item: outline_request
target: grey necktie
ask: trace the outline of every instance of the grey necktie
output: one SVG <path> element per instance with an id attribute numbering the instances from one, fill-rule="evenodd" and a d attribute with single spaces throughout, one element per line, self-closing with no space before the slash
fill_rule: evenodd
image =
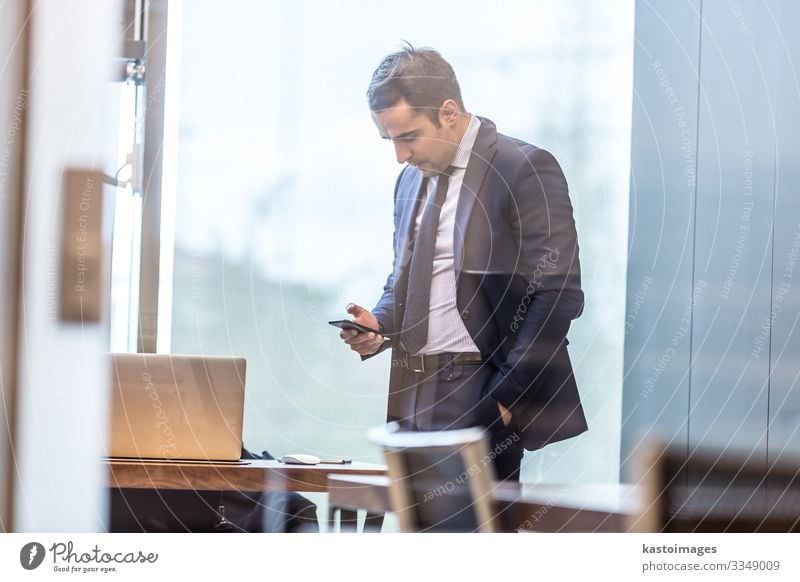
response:
<path id="1" fill-rule="evenodd" d="M 416 354 L 427 343 L 428 322 L 433 262 L 440 213 L 447 194 L 450 173 L 454 168 L 449 167 L 438 178 L 435 196 L 424 208 L 417 235 L 414 244 L 409 270 L 409 281 L 401 334 L 402 347 L 409 354 Z M 427 188 L 420 194 L 425 196 Z"/>

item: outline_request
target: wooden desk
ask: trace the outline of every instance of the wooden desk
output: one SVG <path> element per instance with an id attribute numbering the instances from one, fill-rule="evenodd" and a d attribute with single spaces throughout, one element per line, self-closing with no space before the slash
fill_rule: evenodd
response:
<path id="1" fill-rule="evenodd" d="M 109 487 L 115 488 L 249 491 L 283 491 L 328 492 L 328 475 L 334 473 L 348 476 L 369 475 L 386 475 L 386 467 L 382 465 L 356 462 L 349 464 L 287 465 L 275 460 L 250 460 L 243 464 L 216 464 L 151 461 L 128 461 L 106 460 L 109 471 Z"/>
<path id="2" fill-rule="evenodd" d="M 601 483 L 595 484 L 553 485 L 509 483 L 496 483 L 493 491 L 498 515 L 505 531 L 555 532 L 627 532 L 629 519 L 640 514 L 643 507 L 642 490 L 630 485 Z M 328 477 L 328 487 L 331 505 L 353 510 L 362 509 L 377 514 L 391 511 L 388 494 L 389 480 L 387 476 L 353 476 L 337 472 Z"/>

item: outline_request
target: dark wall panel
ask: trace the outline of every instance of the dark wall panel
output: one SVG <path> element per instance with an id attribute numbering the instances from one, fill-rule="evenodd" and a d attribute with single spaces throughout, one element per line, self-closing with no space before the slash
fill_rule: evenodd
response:
<path id="1" fill-rule="evenodd" d="M 709 0 L 637 1 L 628 282 L 623 414 L 622 477 L 631 476 L 631 456 L 647 434 L 691 449 L 706 446 L 748 453 L 765 462 L 800 454 L 800 163 L 800 39 L 794 30 L 800 19 L 800 4 L 796 0 L 713 2 Z"/>
<path id="2" fill-rule="evenodd" d="M 773 19 L 773 27 L 781 26 L 783 34 L 776 34 L 777 45 L 774 66 L 775 84 L 771 91 L 777 113 L 776 184 L 772 286 L 770 319 L 764 322 L 764 332 L 771 331 L 770 358 L 772 369 L 769 399 L 768 459 L 771 463 L 788 455 L 796 457 L 800 452 L 800 40 L 794 29 L 800 20 L 800 4 L 784 0 L 774 12 L 766 12 L 765 17 Z M 767 359 L 766 354 L 762 351 L 758 353 L 759 359 Z M 761 346 L 754 344 L 754 350 Z"/>
<path id="3" fill-rule="evenodd" d="M 700 4 L 700 0 L 684 2 L 638 2 L 636 10 L 630 216 L 622 429 L 622 474 L 629 474 L 638 443 L 653 432 L 673 442 L 685 443 L 687 439 L 686 415 L 689 399 L 690 336 L 686 313 L 693 286 L 692 276 L 697 140 L 697 109 L 700 24 Z"/>
<path id="4" fill-rule="evenodd" d="M 769 317 L 772 276 L 772 226 L 774 197 L 775 107 L 770 91 L 776 32 L 767 18 L 761 0 L 741 0 L 734 4 L 704 1 L 701 43 L 698 187 L 694 278 L 697 285 L 707 283 L 693 313 L 689 432 L 690 445 L 746 450 L 766 459 L 769 357 L 752 357 L 754 343 L 765 334 L 762 325 Z"/>

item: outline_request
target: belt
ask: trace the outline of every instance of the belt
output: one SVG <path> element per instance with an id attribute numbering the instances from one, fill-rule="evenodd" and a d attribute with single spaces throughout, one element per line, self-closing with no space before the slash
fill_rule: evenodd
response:
<path id="1" fill-rule="evenodd" d="M 422 372 L 441 369 L 451 365 L 479 364 L 485 361 L 479 352 L 466 352 L 464 353 L 446 353 L 430 355 L 413 355 L 403 354 L 400 360 L 400 365 L 412 372 Z"/>

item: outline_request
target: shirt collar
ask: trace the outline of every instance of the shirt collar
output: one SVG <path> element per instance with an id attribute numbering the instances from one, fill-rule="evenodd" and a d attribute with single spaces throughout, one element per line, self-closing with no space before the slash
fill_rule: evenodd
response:
<path id="1" fill-rule="evenodd" d="M 451 166 L 455 168 L 466 168 L 480 127 L 480 121 L 476 115 L 470 115 L 470 122 L 461 140 L 454 157 Z"/>

